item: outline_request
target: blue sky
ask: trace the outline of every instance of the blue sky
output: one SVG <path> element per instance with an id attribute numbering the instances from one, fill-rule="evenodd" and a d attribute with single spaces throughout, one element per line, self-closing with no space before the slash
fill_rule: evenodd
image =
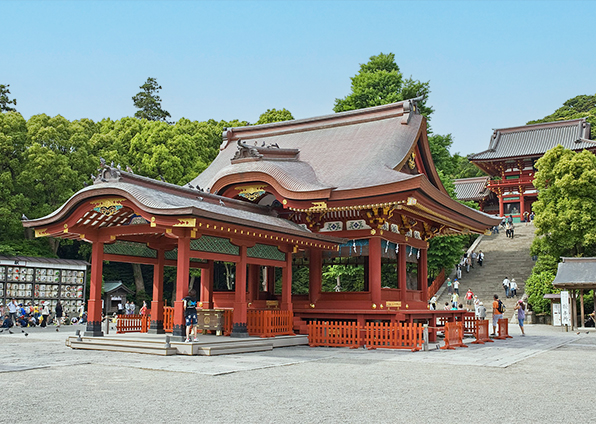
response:
<path id="1" fill-rule="evenodd" d="M 454 135 L 453 153 L 467 154 L 487 149 L 492 129 L 520 125 L 551 113 L 566 100 L 579 94 L 596 94 L 596 56 L 592 51 L 594 33 L 591 22 L 596 14 L 596 2 L 496 1 L 415 1 L 327 1 L 240 1 L 234 2 L 164 1 L 0 1 L 4 37 L 0 53 L 0 84 L 10 84 L 11 96 L 17 99 L 17 109 L 27 118 L 37 113 L 58 114 L 70 119 L 90 118 L 94 120 L 132 116 L 135 111 L 131 98 L 148 77 L 156 77 L 161 87 L 162 106 L 172 114 L 172 120 L 243 119 L 254 123 L 267 108 L 288 108 L 297 119 L 332 113 L 334 99 L 349 94 L 351 78 L 372 54 L 393 52 L 403 75 L 431 83 L 429 103 L 435 110 L 430 124 L 436 133 Z"/>

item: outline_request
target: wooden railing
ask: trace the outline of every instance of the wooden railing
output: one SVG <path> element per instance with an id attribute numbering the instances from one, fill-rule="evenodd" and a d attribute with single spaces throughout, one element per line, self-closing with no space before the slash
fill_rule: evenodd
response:
<path id="1" fill-rule="evenodd" d="M 163 315 L 163 326 L 165 331 L 168 332 L 173 332 L 173 323 L 174 311 L 174 307 L 169 307 L 165 306 L 164 308 Z"/>
<path id="2" fill-rule="evenodd" d="M 280 335 L 293 335 L 293 314 L 291 311 L 281 310 L 247 310 L 247 328 L 249 335 L 263 337 L 272 337 Z"/>
<path id="3" fill-rule="evenodd" d="M 384 348 L 399 349 L 411 349 L 412 351 L 421 350 L 423 343 L 423 326 L 420 324 L 376 322 L 368 322 L 365 326 L 365 334 L 364 343 L 368 349 Z"/>
<path id="4" fill-rule="evenodd" d="M 421 324 L 377 322 L 369 322 L 362 326 L 355 322 L 331 321 L 312 321 L 308 324 L 309 334 L 309 346 L 346 347 L 356 348 L 363 345 L 370 349 L 383 348 L 421 350 L 423 343 L 424 328 Z"/>
<path id="5" fill-rule="evenodd" d="M 445 280 L 445 270 L 443 269 L 437 276 L 434 280 L 432 284 L 428 287 L 428 299 L 430 299 L 436 294 L 439 289 L 443 284 Z"/>
<path id="6" fill-rule="evenodd" d="M 118 315 L 116 325 L 117 333 L 142 332 L 146 333 L 150 326 L 150 315 Z"/>
<path id="7" fill-rule="evenodd" d="M 312 321 L 308 324 L 309 332 L 309 346 L 316 346 L 339 347 L 347 347 L 356 348 L 361 345 L 360 338 L 360 333 L 361 327 L 355 322 L 329 321 Z"/>

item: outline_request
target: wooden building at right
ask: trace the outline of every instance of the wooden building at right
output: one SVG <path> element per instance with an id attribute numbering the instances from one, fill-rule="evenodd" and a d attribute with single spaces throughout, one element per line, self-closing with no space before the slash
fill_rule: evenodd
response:
<path id="1" fill-rule="evenodd" d="M 494 130 L 487 150 L 470 156 L 469 160 L 489 175 L 486 187 L 495 196 L 487 196 L 482 199 L 482 210 L 487 213 L 496 214 L 500 216 L 512 216 L 517 219 L 521 219 L 526 211 L 531 212 L 532 203 L 536 200 L 538 194 L 533 184 L 534 176 L 536 171 L 535 164 L 547 151 L 559 145 L 574 151 L 589 150 L 596 154 L 596 141 L 590 140 L 590 123 L 584 118 L 577 119 L 505 128 Z"/>

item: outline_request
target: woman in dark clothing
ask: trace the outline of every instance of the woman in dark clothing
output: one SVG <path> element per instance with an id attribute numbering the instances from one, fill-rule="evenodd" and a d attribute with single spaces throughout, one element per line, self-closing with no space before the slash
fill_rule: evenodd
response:
<path id="1" fill-rule="evenodd" d="M 59 300 L 58 299 L 55 310 L 55 314 L 57 326 L 58 327 L 56 330 L 58 331 L 58 329 L 60 327 L 63 315 L 63 309 L 61 304 Z"/>

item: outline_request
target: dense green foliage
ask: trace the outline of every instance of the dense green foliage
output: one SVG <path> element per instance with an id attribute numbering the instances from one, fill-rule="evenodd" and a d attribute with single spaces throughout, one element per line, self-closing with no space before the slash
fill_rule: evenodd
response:
<path id="1" fill-rule="evenodd" d="M 552 285 L 560 257 L 589 256 L 596 256 L 596 193 L 594 189 L 596 182 L 596 156 L 588 151 L 576 152 L 557 146 L 546 153 L 535 165 L 537 169 L 534 184 L 539 191 L 538 199 L 533 205 L 535 216 L 536 235 L 531 248 L 532 254 L 539 258 L 526 287 L 532 307 L 539 312 L 549 312 L 548 303 L 542 299 L 543 294 L 556 292 Z"/>
<path id="2" fill-rule="evenodd" d="M 558 291 L 553 289 L 552 283 L 556 275 L 548 271 L 544 271 L 539 273 L 533 272 L 526 282 L 525 289 L 528 296 L 528 303 L 532 306 L 532 310 L 537 313 L 550 313 L 550 300 L 544 298 L 544 294 L 551 293 Z"/>
<path id="3" fill-rule="evenodd" d="M 129 166 L 138 174 L 157 179 L 161 175 L 167 181 L 177 184 L 186 184 L 205 168 L 217 155 L 222 139 L 223 128 L 247 125 L 245 121 L 193 121 L 183 118 L 173 125 L 162 122 L 127 117 L 116 121 L 107 119 L 97 122 L 86 119 L 69 121 L 61 116 L 50 117 L 44 114 L 32 116 L 27 122 L 18 112 L 0 113 L 0 228 L 0 255 L 44 256 L 89 260 L 90 246 L 82 242 L 49 238 L 34 239 L 31 231 L 23 229 L 21 218 L 24 214 L 29 219 L 39 218 L 51 213 L 85 185 L 92 183 L 91 174 L 97 174 L 100 156 L 124 167 Z M 133 291 L 135 286 L 131 266 L 126 264 L 127 272 L 122 272 L 122 266 L 114 263 L 104 267 L 108 277 L 113 267 L 117 267 L 113 274 L 121 278 Z M 165 284 L 166 293 L 171 292 L 175 274 Z M 150 267 L 142 266 L 144 276 Z M 137 301 L 144 297 L 140 292 Z M 151 279 L 144 278 L 146 285 Z"/>
<path id="4" fill-rule="evenodd" d="M 580 95 L 568 100 L 558 109 L 552 114 L 541 119 L 528 122 L 527 124 L 533 124 L 545 122 L 549 122 L 582 118 L 587 118 L 587 121 L 591 123 L 591 134 L 590 139 L 596 139 L 596 95 Z"/>
<path id="5" fill-rule="evenodd" d="M 16 112 L 16 108 L 9 106 L 12 104 L 16 106 L 16 99 L 11 99 L 7 96 L 11 93 L 8 87 L 11 85 L 6 85 L 0 84 L 0 112 L 10 112 L 8 111 Z"/>
<path id="6" fill-rule="evenodd" d="M 134 116 L 141 119 L 146 119 L 152 121 L 164 121 L 172 115 L 161 107 L 161 99 L 158 94 L 158 93 L 162 88 L 157 82 L 155 78 L 149 77 L 145 83 L 140 87 L 142 91 L 133 96 L 132 98 L 135 108 L 139 109 Z"/>
<path id="7" fill-rule="evenodd" d="M 290 111 L 289 111 L 284 108 L 280 110 L 278 110 L 274 109 L 268 109 L 267 111 L 260 115 L 259 120 L 254 124 L 257 125 L 271 123 L 292 120 L 294 119 Z"/>

